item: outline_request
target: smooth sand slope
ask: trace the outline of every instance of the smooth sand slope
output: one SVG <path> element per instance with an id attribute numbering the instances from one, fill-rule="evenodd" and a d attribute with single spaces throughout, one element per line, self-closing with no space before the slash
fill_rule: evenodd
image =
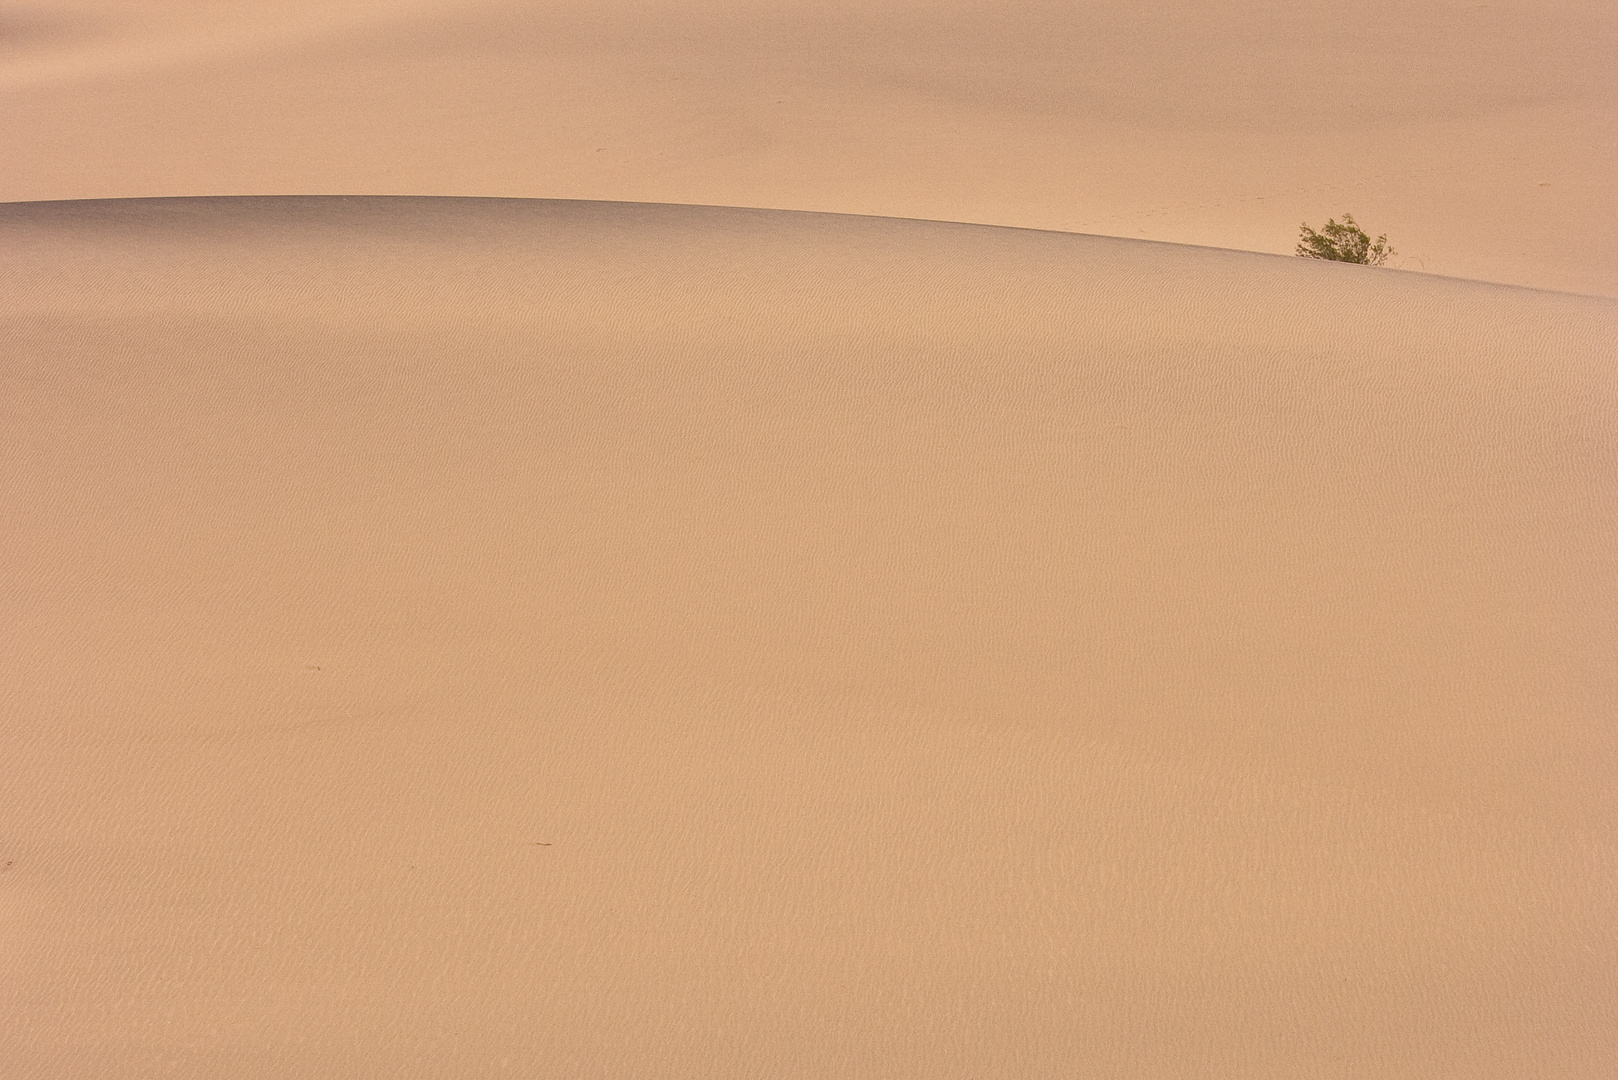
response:
<path id="1" fill-rule="evenodd" d="M 1618 4 L 1605 0 L 677 0 L 25 0 L 0 5 L 0 200 L 196 195 L 393 194 L 609 199 L 831 211 L 1049 228 L 1290 254 L 1300 224 L 1347 212 L 1391 237 L 1407 269 L 1618 297 L 1618 76 Z"/>
<path id="2" fill-rule="evenodd" d="M 896 220 L 671 206 L 457 199 L 223 199 L 0 206 L 0 528 L 4 528 L 0 839 L 0 1073 L 8 1077 L 641 1077 L 1594 1078 L 1618 1071 L 1618 862 L 1614 672 L 1618 302 L 1302 260 L 1082 236 Z"/>

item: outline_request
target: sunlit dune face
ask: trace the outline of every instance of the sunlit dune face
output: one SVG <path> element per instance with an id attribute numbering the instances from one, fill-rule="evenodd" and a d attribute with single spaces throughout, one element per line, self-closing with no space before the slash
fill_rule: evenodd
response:
<path id="1" fill-rule="evenodd" d="M 1613 423 L 1618 302 L 1348 265 L 1028 230 L 760 210 L 482 199 L 263 198 L 40 203 L 0 208 L 0 620 L 0 754 L 29 797 L 0 801 L 1 1074 L 45 1078 L 111 1075 L 877 1077 L 1359 1078 L 1588 1080 L 1613 1060 L 1618 881 Z"/>

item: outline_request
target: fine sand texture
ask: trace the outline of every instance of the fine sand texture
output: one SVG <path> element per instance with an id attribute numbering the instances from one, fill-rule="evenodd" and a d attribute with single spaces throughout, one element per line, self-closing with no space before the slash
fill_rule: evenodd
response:
<path id="1" fill-rule="evenodd" d="M 19 1077 L 1021 1078 L 1511 1080 L 1618 1076 L 1618 344 L 1618 302 L 1387 270 L 1125 239 L 870 217 L 604 202 L 340 197 L 121 200 L 0 205 L 0 771 L 0 1076 Z"/>
<path id="2" fill-rule="evenodd" d="M 1375 234 L 1387 231 L 1405 269 L 1618 298 L 1618 2 L 1600 0 L 273 0 L 0 0 L 0 201 L 148 196 L 304 194 L 500 196 L 751 206 L 1002 224 L 1291 254 L 1299 224 L 1352 213 Z"/>

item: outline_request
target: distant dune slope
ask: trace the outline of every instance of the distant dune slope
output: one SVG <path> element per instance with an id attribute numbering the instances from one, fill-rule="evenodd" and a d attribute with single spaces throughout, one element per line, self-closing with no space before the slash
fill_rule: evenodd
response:
<path id="1" fill-rule="evenodd" d="M 1618 302 L 1403 273 L 1129 240 L 888 219 L 675 206 L 479 199 L 247 198 L 0 205 L 0 752 L 8 796 L 0 801 L 0 1073 L 10 1077 L 221 1076 L 1448 1078 L 1593 1078 L 1618 1069 L 1618 858 L 1615 733 Z"/>
<path id="2" fill-rule="evenodd" d="M 1299 223 L 1352 212 L 1375 232 L 1387 230 L 1407 269 L 1618 297 L 1618 139 L 1618 6 L 1606 0 L 1083 0 L 276 0 L 32 0 L 0 6 L 0 200 L 256 194 L 395 194 L 606 199 L 782 208 L 996 223 L 1290 254 Z"/>

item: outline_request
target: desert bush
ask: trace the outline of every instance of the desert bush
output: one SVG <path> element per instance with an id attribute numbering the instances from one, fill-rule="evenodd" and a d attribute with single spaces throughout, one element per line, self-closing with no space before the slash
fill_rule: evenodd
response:
<path id="1" fill-rule="evenodd" d="M 1357 225 L 1351 215 L 1345 213 L 1341 224 L 1330 218 L 1318 233 L 1306 223 L 1302 224 L 1296 254 L 1301 257 L 1378 266 L 1382 265 L 1396 252 L 1388 245 L 1386 234 L 1379 236 L 1373 243 L 1367 233 Z"/>

